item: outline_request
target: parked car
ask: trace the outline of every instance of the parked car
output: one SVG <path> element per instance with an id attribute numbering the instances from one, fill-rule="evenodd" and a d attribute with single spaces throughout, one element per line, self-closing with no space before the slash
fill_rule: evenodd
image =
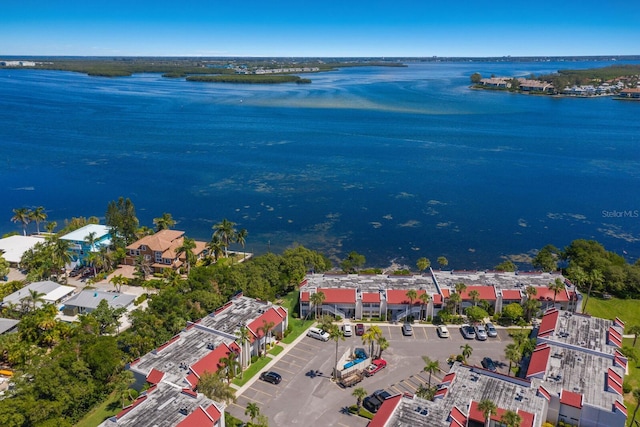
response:
<path id="1" fill-rule="evenodd" d="M 489 322 L 485 324 L 485 326 L 487 333 L 488 337 L 497 337 L 498 334 L 496 329 L 494 325 L 491 323 Z"/>
<path id="2" fill-rule="evenodd" d="M 438 325 L 436 329 L 437 333 L 440 338 L 449 338 L 450 336 L 448 328 L 444 325 Z"/>
<path id="3" fill-rule="evenodd" d="M 323 341 L 328 341 L 330 337 L 329 333 L 326 332 L 321 329 L 313 327 L 312 327 L 307 331 L 307 336 Z"/>
<path id="4" fill-rule="evenodd" d="M 413 332 L 411 324 L 407 323 L 404 323 L 402 327 L 402 331 L 403 335 L 408 336 L 414 335 L 413 334 Z"/>
<path id="5" fill-rule="evenodd" d="M 476 335 L 473 327 L 467 324 L 463 324 L 460 328 L 462 334 L 465 339 L 475 339 Z"/>
<path id="6" fill-rule="evenodd" d="M 344 324 L 342 327 L 343 335 L 346 337 L 351 337 L 352 335 L 352 328 L 350 324 Z"/>
<path id="7" fill-rule="evenodd" d="M 364 399 L 363 404 L 364 408 L 368 410 L 369 412 L 376 413 L 382 405 L 383 401 L 392 396 L 387 392 L 383 390 L 376 390 L 373 394 L 369 396 Z"/>
<path id="8" fill-rule="evenodd" d="M 475 325 L 475 331 L 476 339 L 482 341 L 487 340 L 487 333 L 485 329 L 484 325 L 478 324 L 479 325 Z"/>
<path id="9" fill-rule="evenodd" d="M 490 370 L 491 371 L 496 371 L 497 369 L 497 365 L 492 359 L 488 357 L 484 357 L 481 362 L 482 366 L 486 369 Z"/>
<path id="10" fill-rule="evenodd" d="M 261 373 L 259 378 L 264 381 L 273 384 L 278 384 L 282 381 L 281 375 L 273 371 L 267 371 Z"/>
<path id="11" fill-rule="evenodd" d="M 355 331 L 357 336 L 361 336 L 364 334 L 365 330 L 364 326 L 362 323 L 358 323 L 357 325 L 356 323 Z"/>
<path id="12" fill-rule="evenodd" d="M 383 359 L 374 359 L 370 365 L 364 370 L 364 374 L 368 377 L 373 375 L 383 369 L 387 366 L 387 362 Z"/>

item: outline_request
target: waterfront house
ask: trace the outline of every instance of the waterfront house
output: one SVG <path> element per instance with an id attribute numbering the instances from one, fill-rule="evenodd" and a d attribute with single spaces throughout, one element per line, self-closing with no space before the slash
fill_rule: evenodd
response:
<path id="1" fill-rule="evenodd" d="M 186 263 L 186 258 L 184 253 L 177 251 L 184 244 L 185 232 L 176 230 L 161 230 L 153 234 L 142 238 L 126 247 L 127 253 L 124 263 L 126 265 L 136 265 L 136 258 L 142 255 L 147 262 L 151 263 L 152 273 L 160 273 L 166 269 L 170 269 L 177 270 Z M 194 255 L 199 259 L 207 255 L 206 242 L 199 241 L 195 241 Z"/>
<path id="2" fill-rule="evenodd" d="M 80 265 L 88 265 L 88 257 L 91 252 L 99 252 L 102 247 L 107 247 L 111 245 L 111 238 L 110 229 L 107 225 L 93 224 L 89 224 L 60 237 L 60 239 L 68 241 L 70 245 L 71 265 L 73 267 Z"/>

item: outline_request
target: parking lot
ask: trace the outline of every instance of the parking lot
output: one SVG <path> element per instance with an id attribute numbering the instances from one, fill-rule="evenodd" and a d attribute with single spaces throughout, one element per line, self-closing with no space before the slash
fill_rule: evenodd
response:
<path id="1" fill-rule="evenodd" d="M 506 330 L 498 329 L 498 337 L 486 341 L 466 340 L 461 335 L 458 327 L 449 327 L 451 338 L 442 339 L 438 337 L 433 326 L 414 325 L 412 336 L 403 336 L 400 325 L 378 324 L 390 345 L 381 356 L 389 363 L 386 368 L 351 388 L 343 389 L 330 380 L 335 359 L 335 341 L 323 342 L 306 336 L 290 348 L 268 369 L 278 372 L 282 377 L 282 382 L 277 386 L 256 379 L 227 409 L 233 416 L 246 420 L 244 413 L 247 403 L 252 402 L 257 403 L 262 414 L 268 417 L 271 425 L 318 425 L 318 421 L 325 425 L 348 426 L 366 426 L 369 420 L 348 414 L 345 408 L 356 403 L 356 399 L 351 394 L 355 387 L 364 387 L 369 394 L 378 389 L 385 389 L 392 394 L 408 392 L 414 394 L 420 385 L 428 382 L 429 374 L 422 371 L 424 364 L 423 355 L 440 362 L 441 371 L 432 376 L 432 384 L 436 384 L 448 370 L 447 357 L 461 353 L 461 346 L 468 344 L 474 349 L 467 363 L 479 366 L 483 357 L 489 357 L 500 362 L 505 362 L 504 348 L 510 341 Z M 365 348 L 360 337 L 354 335 L 338 343 L 338 358 L 348 349 L 359 347 Z M 506 373 L 509 363 L 501 363 L 498 372 Z"/>

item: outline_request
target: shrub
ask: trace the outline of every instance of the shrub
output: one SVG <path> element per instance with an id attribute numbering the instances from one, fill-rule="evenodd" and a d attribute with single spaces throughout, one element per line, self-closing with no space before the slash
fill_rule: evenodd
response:
<path id="1" fill-rule="evenodd" d="M 631 392 L 632 390 L 633 389 L 631 384 L 628 383 L 630 382 L 624 381 L 623 384 L 623 392 L 626 394 Z"/>
<path id="2" fill-rule="evenodd" d="M 259 358 L 259 357 L 255 355 L 251 357 L 251 362 L 252 364 L 257 362 Z"/>
<path id="3" fill-rule="evenodd" d="M 374 416 L 374 414 L 373 414 L 364 408 L 362 406 L 358 412 L 359 416 L 372 420 Z"/>

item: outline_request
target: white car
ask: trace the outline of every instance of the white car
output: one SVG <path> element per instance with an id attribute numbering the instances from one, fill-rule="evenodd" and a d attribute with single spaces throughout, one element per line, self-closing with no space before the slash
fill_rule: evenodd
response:
<path id="1" fill-rule="evenodd" d="M 487 335 L 490 337 L 497 337 L 498 335 L 497 331 L 495 327 L 492 323 L 489 322 L 485 324 L 485 327 L 487 331 Z"/>
<path id="2" fill-rule="evenodd" d="M 342 327 L 343 335 L 346 337 L 351 337 L 353 332 L 352 333 L 352 328 L 350 324 L 344 324 Z"/>
<path id="3" fill-rule="evenodd" d="M 437 333 L 440 338 L 449 338 L 450 336 L 448 328 L 444 325 L 438 325 L 436 329 Z"/>

